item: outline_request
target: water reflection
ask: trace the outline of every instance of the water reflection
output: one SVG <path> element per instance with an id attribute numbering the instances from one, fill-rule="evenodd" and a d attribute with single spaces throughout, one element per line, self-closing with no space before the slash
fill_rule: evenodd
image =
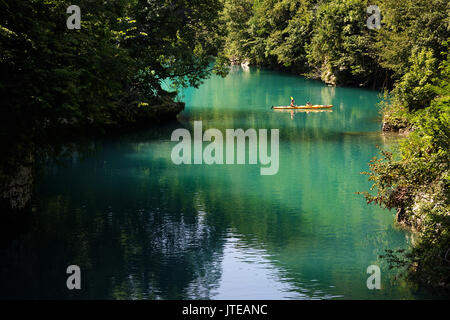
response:
<path id="1" fill-rule="evenodd" d="M 383 266 L 382 291 L 367 291 L 365 270 L 369 264 L 382 264 L 378 257 L 384 249 L 406 247 L 408 234 L 393 227 L 392 218 L 387 212 L 366 205 L 356 191 L 366 190 L 369 184 L 359 172 L 367 170 L 367 162 L 376 152 L 375 144 L 383 144 L 378 123 L 372 121 L 377 111 L 373 107 L 377 100 L 377 93 L 352 89 L 324 87 L 318 82 L 252 68 L 249 72 L 235 71 L 227 79 L 212 78 L 199 90 L 186 90 L 187 110 L 179 117 L 179 122 L 138 132 L 52 147 L 54 157 L 45 157 L 46 166 L 40 171 L 28 212 L 19 216 L 8 215 L 0 230 L 3 237 L 0 255 L 0 298 L 166 299 L 281 298 L 297 299 L 364 298 L 416 298 L 421 296 L 411 287 L 391 284 L 392 274 Z M 169 136 L 175 128 L 184 127 L 191 129 L 194 120 L 202 120 L 205 128 L 280 128 L 280 170 L 276 176 L 260 176 L 259 166 L 175 166 L 169 157 L 173 146 Z M 327 91 L 335 110 L 321 113 L 298 113 L 293 122 L 283 113 L 272 112 L 270 106 L 284 101 L 293 91 L 298 99 L 309 95 L 319 101 Z M 66 266 L 78 264 L 82 270 L 82 291 L 66 290 Z"/>
<path id="2" fill-rule="evenodd" d="M 240 241 L 239 236 L 231 232 L 227 236 L 227 241 L 224 248 L 222 263 L 222 275 L 219 284 L 212 297 L 215 299 L 236 299 L 235 292 L 241 292 L 237 299 L 262 299 L 266 300 L 277 299 L 325 299 L 339 298 L 327 293 L 316 287 L 316 281 L 311 281 L 308 283 L 303 283 L 299 286 L 294 286 L 292 283 L 294 279 L 290 278 L 283 270 L 272 263 L 273 257 L 263 249 L 257 248 L 253 248 L 245 243 Z"/>

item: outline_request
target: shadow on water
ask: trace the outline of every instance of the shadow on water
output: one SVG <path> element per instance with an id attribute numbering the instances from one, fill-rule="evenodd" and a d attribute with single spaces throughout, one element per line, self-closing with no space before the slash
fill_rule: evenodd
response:
<path id="1" fill-rule="evenodd" d="M 287 181 L 286 172 L 281 172 L 280 182 L 270 188 L 255 189 L 254 183 L 265 185 L 270 182 L 242 171 L 241 178 L 231 174 L 227 168 L 208 167 L 205 172 L 196 168 L 176 169 L 167 160 L 171 145 L 168 141 L 172 130 L 185 125 L 173 123 L 166 126 L 108 137 L 35 148 L 37 156 L 45 165 L 32 164 L 34 175 L 30 183 L 38 181 L 35 187 L 26 186 L 27 190 L 35 190 L 30 202 L 23 209 L 4 213 L 1 247 L 0 298 L 101 299 L 188 299 L 231 298 L 237 289 L 236 278 L 240 274 L 244 283 L 253 277 L 254 292 L 246 298 L 257 298 L 260 290 L 265 293 L 262 298 L 281 296 L 265 287 L 258 289 L 257 282 L 270 284 L 286 298 L 333 298 L 357 296 L 356 292 L 343 292 L 334 288 L 347 286 L 352 277 L 352 263 L 344 256 L 349 253 L 340 251 L 340 243 L 351 240 L 346 236 L 339 238 L 333 224 L 339 225 L 339 217 L 330 223 L 317 205 L 311 206 L 306 192 L 292 190 L 292 200 L 283 196 L 287 190 L 281 181 Z M 82 268 L 82 291 L 67 291 L 65 268 L 74 263 Z M 328 255 L 343 259 L 343 268 L 348 269 L 348 277 L 336 271 L 334 266 L 325 264 L 317 255 L 322 250 L 329 251 Z M 305 141 L 299 132 L 286 133 L 286 139 L 291 142 L 298 140 L 298 146 L 316 145 L 320 137 L 314 138 L 314 131 L 305 132 L 309 138 Z M 383 232 L 372 236 L 389 247 L 392 237 L 399 237 L 395 232 L 386 237 Z M 301 149 L 290 144 L 281 152 L 296 153 Z M 314 279 L 330 284 L 329 289 L 318 285 Z M 304 185 L 314 186 L 309 177 L 303 177 Z M 360 135 L 350 135 L 350 139 L 365 139 Z M 369 247 L 379 246 L 368 238 Z M 299 211 L 296 198 L 304 204 Z M 347 139 L 345 133 L 334 141 Z M 293 162 L 287 171 L 296 169 Z M 364 236 L 351 235 L 363 241 Z M 279 279 L 271 284 L 268 279 Z M 328 235 L 323 239 L 317 234 Z"/>
<path id="2" fill-rule="evenodd" d="M 193 202 L 180 199 L 182 210 L 171 205 L 176 199 L 166 197 L 177 192 L 168 184 L 165 189 L 147 190 L 145 186 L 138 186 L 133 195 L 136 199 L 122 199 L 121 184 L 113 186 L 110 193 L 97 197 L 90 194 L 89 186 L 85 188 L 77 183 L 88 184 L 94 182 L 75 178 L 51 181 L 52 172 L 57 168 L 63 170 L 81 166 L 83 170 L 93 170 L 93 180 L 97 179 L 96 171 L 104 169 L 103 153 L 119 148 L 127 149 L 129 145 L 138 147 L 139 143 L 167 138 L 179 124 L 175 122 L 164 126 L 93 140 L 80 140 L 62 143 L 47 140 L 48 144 L 37 145 L 30 136 L 19 143 L 19 138 L 13 143 L 2 144 L 2 214 L 0 254 L 2 258 L 0 266 L 0 298 L 6 299 L 23 298 L 149 298 L 180 299 L 186 297 L 189 283 L 201 276 L 216 278 L 218 271 L 213 256 L 220 252 L 221 242 L 218 236 L 222 230 L 211 230 L 199 216 Z M 67 290 L 65 267 L 71 264 L 81 265 L 83 272 L 83 290 L 78 294 Z M 192 297 L 207 298 L 209 289 L 207 285 L 203 291 L 198 288 Z M 41 181 L 36 187 L 45 186 L 45 201 L 40 201 L 42 194 L 39 190 L 35 192 L 35 180 Z M 102 181 L 100 185 L 108 186 L 108 181 Z M 50 176 L 50 181 L 43 178 Z"/>

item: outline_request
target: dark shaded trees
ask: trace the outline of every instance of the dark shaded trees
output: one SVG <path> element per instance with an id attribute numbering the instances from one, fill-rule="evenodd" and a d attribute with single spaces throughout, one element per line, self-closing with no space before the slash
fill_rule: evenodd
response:
<path id="1" fill-rule="evenodd" d="M 162 81 L 168 81 L 174 86 L 197 85 L 211 73 L 211 59 L 216 55 L 221 42 L 218 32 L 218 13 L 222 4 L 217 0 L 181 1 L 107 1 L 103 3 L 84 0 L 77 1 L 82 13 L 82 30 L 67 30 L 66 25 L 68 1 L 18 0 L 5 0 L 0 2 L 0 43 L 1 47 L 0 66 L 1 73 L 0 90 L 2 98 L 1 119 L 32 128 L 67 125 L 98 127 L 133 123 L 141 119 L 156 120 L 171 108 L 175 115 L 181 105 L 174 103 L 173 97 L 162 89 Z"/>

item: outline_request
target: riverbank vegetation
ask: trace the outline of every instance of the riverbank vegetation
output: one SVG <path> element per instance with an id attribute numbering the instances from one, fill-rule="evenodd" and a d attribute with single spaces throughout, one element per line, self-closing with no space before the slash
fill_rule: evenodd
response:
<path id="1" fill-rule="evenodd" d="M 408 85 L 404 85 L 416 76 L 415 72 L 426 73 L 426 66 L 414 66 L 412 71 L 405 76 L 394 92 L 394 102 L 387 108 L 401 113 L 401 117 L 406 117 L 408 125 L 412 131 L 407 138 L 403 140 L 394 152 L 382 151 L 382 157 L 372 159 L 370 165 L 371 171 L 367 173 L 373 183 L 373 189 L 376 189 L 376 195 L 365 193 L 368 203 L 373 202 L 389 209 L 397 209 L 397 221 L 415 230 L 418 236 L 409 252 L 388 252 L 386 256 L 393 264 L 405 268 L 410 277 L 423 283 L 438 287 L 450 288 L 450 193 L 449 189 L 450 179 L 449 171 L 450 167 L 450 56 L 447 52 L 447 60 L 441 62 L 438 68 L 440 75 L 428 84 L 414 87 L 413 93 L 407 92 Z M 426 62 L 427 53 L 421 53 L 416 57 L 420 64 Z M 417 97 L 408 104 L 404 104 L 403 95 Z M 419 99 L 423 99 L 422 104 L 417 104 Z M 427 106 L 420 109 L 421 105 Z M 419 110 L 414 110 L 414 105 Z"/>

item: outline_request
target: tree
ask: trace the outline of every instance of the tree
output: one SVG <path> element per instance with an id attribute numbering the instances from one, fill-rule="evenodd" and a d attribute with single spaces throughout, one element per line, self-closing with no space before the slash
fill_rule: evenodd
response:
<path id="1" fill-rule="evenodd" d="M 431 50 L 426 48 L 419 51 L 416 47 L 412 52 L 409 62 L 411 64 L 407 71 L 396 85 L 393 93 L 400 104 L 402 104 L 410 110 L 422 109 L 428 106 L 437 93 L 433 87 L 433 83 L 437 74 L 437 70 L 436 61 Z"/>
<path id="2" fill-rule="evenodd" d="M 376 77 L 382 75 L 378 72 L 378 65 L 372 47 L 374 40 L 374 32 L 368 29 L 366 25 L 366 15 L 367 1 L 357 0 L 352 0 L 348 1 L 330 1 L 322 3 L 317 10 L 314 28 L 314 33 L 311 42 L 308 46 L 308 60 L 311 67 L 314 68 L 324 81 L 336 84 L 346 84 L 367 85 L 376 81 Z"/>
<path id="3" fill-rule="evenodd" d="M 248 58 L 250 48 L 248 40 L 250 39 L 249 28 L 249 21 L 252 16 L 253 1 L 247 0 L 227 0 L 225 2 L 223 12 L 222 11 L 223 20 L 226 26 L 226 37 L 224 51 L 224 55 L 229 58 L 229 60 L 237 62 L 243 61 Z"/>
<path id="4" fill-rule="evenodd" d="M 77 3 L 82 11 L 82 30 L 70 30 L 66 28 L 67 9 L 71 3 L 67 1 L 47 0 L 5 0 L 0 3 L 0 43 L 2 48 L 0 59 L 1 80 L 0 92 L 4 98 L 1 119 L 16 126 L 23 122 L 22 127 L 43 128 L 50 126 L 63 126 L 102 127 L 136 122 L 140 118 L 148 119 L 166 113 L 169 108 L 180 110 L 173 100 L 173 94 L 165 93 L 161 85 L 164 80 L 170 82 L 175 86 L 196 86 L 211 73 L 211 60 L 221 47 L 218 24 L 218 12 L 221 8 L 219 0 L 179 1 L 154 1 L 132 0 L 108 1 L 104 3 L 82 0 Z"/>
<path id="5" fill-rule="evenodd" d="M 419 0 L 404 2 L 393 0 L 381 0 L 378 4 L 382 13 L 382 27 L 377 35 L 376 50 L 381 65 L 385 68 L 393 71 L 394 75 L 397 79 L 407 72 L 410 62 L 409 58 L 414 48 L 431 50 L 434 56 L 438 57 L 440 53 L 444 50 L 443 43 L 448 38 L 449 32 L 449 26 L 450 6 L 447 0 Z"/>

